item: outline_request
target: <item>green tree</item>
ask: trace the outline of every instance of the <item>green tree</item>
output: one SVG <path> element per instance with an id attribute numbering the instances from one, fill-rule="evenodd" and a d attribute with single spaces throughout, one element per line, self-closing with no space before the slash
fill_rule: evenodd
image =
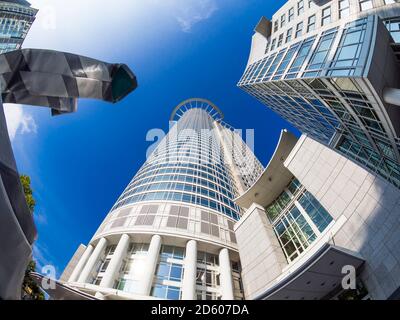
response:
<path id="1" fill-rule="evenodd" d="M 30 273 L 36 271 L 36 262 L 32 260 L 28 265 L 25 274 L 22 286 L 22 299 L 29 300 L 44 300 L 45 298 L 43 293 L 35 282 L 31 277 Z M 31 213 L 32 213 L 33 215 L 36 203 L 33 197 L 33 192 L 31 186 L 31 181 L 30 177 L 25 175 L 21 175 L 20 178 L 23 188 L 27 204 Z"/>
<path id="2" fill-rule="evenodd" d="M 29 176 L 25 175 L 21 175 L 20 178 L 23 188 L 25 196 L 26 201 L 31 212 L 33 214 L 35 207 L 36 203 L 33 197 L 33 192 L 31 188 L 31 180 Z"/>
<path id="3" fill-rule="evenodd" d="M 25 274 L 22 286 L 22 296 L 21 298 L 25 300 L 44 300 L 45 296 L 31 276 L 30 273 L 36 271 L 36 262 L 32 260 L 28 265 Z"/>

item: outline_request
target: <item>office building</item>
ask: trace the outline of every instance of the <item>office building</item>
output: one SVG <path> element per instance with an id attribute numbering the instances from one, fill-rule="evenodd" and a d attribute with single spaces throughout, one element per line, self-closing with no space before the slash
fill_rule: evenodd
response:
<path id="1" fill-rule="evenodd" d="M 400 190 L 391 183 L 366 169 L 345 156 L 306 135 L 298 139 L 287 131 L 282 131 L 277 147 L 268 165 L 252 187 L 235 200 L 238 205 L 245 209 L 240 221 L 234 226 L 241 262 L 245 299 L 286 300 L 309 300 L 332 299 L 346 300 L 375 299 L 400 299 Z M 355 286 L 348 287 L 351 282 Z"/>
<path id="2" fill-rule="evenodd" d="M 393 0 L 291 0 L 286 3 L 273 15 L 271 20 L 263 17 L 257 25 L 252 40 L 250 55 L 246 69 L 238 84 L 239 87 L 250 94 L 298 128 L 301 132 L 334 149 L 346 157 L 352 159 L 365 168 L 379 175 L 396 186 L 400 188 L 400 110 L 399 103 L 400 74 L 399 70 L 400 28 L 400 4 Z"/>
<path id="3" fill-rule="evenodd" d="M 33 22 L 38 11 L 37 9 L 32 8 L 29 2 L 24 0 L 4 0 L 0 2 L 0 54 L 6 52 L 16 50 L 20 48 Z"/>
<path id="4" fill-rule="evenodd" d="M 202 99 L 189 99 L 178 105 L 173 111 L 170 121 L 174 124 L 167 135 L 155 149 L 116 202 L 93 237 L 69 278 L 66 284 L 71 288 L 100 299 L 150 299 L 195 300 L 244 299 L 240 274 L 241 270 L 234 228 L 242 213 L 238 205 L 233 200 L 249 188 L 263 171 L 262 166 L 236 131 L 223 121 L 223 115 L 219 108 L 209 101 Z"/>

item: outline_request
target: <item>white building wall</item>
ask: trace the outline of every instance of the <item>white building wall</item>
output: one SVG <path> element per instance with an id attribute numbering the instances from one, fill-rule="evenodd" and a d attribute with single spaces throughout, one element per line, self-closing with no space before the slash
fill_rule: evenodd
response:
<path id="1" fill-rule="evenodd" d="M 315 253 L 327 243 L 346 249 L 365 260 L 363 268 L 358 275 L 366 287 L 372 299 L 388 299 L 400 286 L 400 190 L 331 149 L 303 134 L 283 164 L 331 215 L 334 220 L 328 228 L 296 259 L 291 262 L 287 262 L 264 208 L 255 203 L 250 207 L 235 226 L 237 240 L 242 267 L 242 277 L 246 299 L 256 298 L 270 288 L 278 284 L 287 276 L 304 266 Z"/>
<path id="2" fill-rule="evenodd" d="M 247 299 L 254 299 L 264 291 L 267 286 L 274 282 L 277 277 L 281 275 L 283 268 L 287 266 L 287 262 L 283 252 L 279 244 L 271 225 L 268 220 L 263 207 L 253 204 L 239 222 L 235 226 L 235 230 L 238 242 L 238 246 L 242 265 L 242 276 L 245 295 Z"/>
<path id="3" fill-rule="evenodd" d="M 333 241 L 337 245 L 359 253 L 367 262 L 361 276 L 373 299 L 387 299 L 400 285 L 400 192 L 394 186 L 330 149 L 303 135 L 285 163 L 285 165 L 331 214 L 335 220 L 344 217 L 346 221 L 340 230 L 333 237 Z"/>

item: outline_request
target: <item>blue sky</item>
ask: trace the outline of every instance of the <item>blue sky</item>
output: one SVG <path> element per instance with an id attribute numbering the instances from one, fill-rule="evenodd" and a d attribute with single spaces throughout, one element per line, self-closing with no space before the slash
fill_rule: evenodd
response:
<path id="1" fill-rule="evenodd" d="M 35 216 L 39 233 L 34 253 L 40 267 L 52 263 L 60 274 L 80 243 L 87 243 L 122 191 L 145 160 L 146 150 L 152 143 L 146 141 L 146 133 L 153 128 L 168 129 L 168 119 L 173 108 L 184 99 L 192 97 L 203 97 L 211 100 L 223 110 L 227 122 L 239 129 L 255 129 L 255 152 L 263 164 L 267 163 L 275 147 L 281 129 L 286 128 L 296 133 L 292 127 L 254 99 L 236 87 L 247 61 L 253 29 L 262 15 L 269 17 L 286 1 L 282 0 L 115 0 L 104 7 L 101 0 L 32 0 L 33 5 L 41 10 L 24 46 L 54 49 L 82 54 L 110 62 L 123 62 L 129 65 L 138 77 L 140 87 L 121 103 L 114 105 L 92 100 L 80 100 L 78 113 L 51 118 L 49 109 L 17 106 L 7 106 L 7 115 L 15 153 L 20 173 L 30 174 L 37 205 Z"/>

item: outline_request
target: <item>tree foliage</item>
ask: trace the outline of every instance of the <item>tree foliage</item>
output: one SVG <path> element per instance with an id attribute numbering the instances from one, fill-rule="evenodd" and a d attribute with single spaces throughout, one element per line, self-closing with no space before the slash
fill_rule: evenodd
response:
<path id="1" fill-rule="evenodd" d="M 29 263 L 26 270 L 22 286 L 22 299 L 27 300 L 44 300 L 45 298 L 43 293 L 35 282 L 31 277 L 30 273 L 36 271 L 36 262 L 32 260 Z M 29 176 L 25 175 L 21 175 L 20 178 L 23 188 L 27 204 L 32 214 L 33 214 L 35 207 L 36 203 L 33 197 L 33 192 L 31 186 L 31 180 Z"/>
<path id="2" fill-rule="evenodd" d="M 26 201 L 31 212 L 33 214 L 35 208 L 36 202 L 34 198 L 33 197 L 33 192 L 31 188 L 31 180 L 29 176 L 25 175 L 21 175 L 20 178 L 23 188 L 25 196 Z"/>
<path id="3" fill-rule="evenodd" d="M 35 272 L 36 270 L 36 262 L 34 261 L 30 261 L 25 272 L 25 274 L 22 286 L 22 299 L 27 300 L 44 300 L 45 298 L 44 294 L 36 283 L 32 278 L 30 274 L 31 272 Z"/>

